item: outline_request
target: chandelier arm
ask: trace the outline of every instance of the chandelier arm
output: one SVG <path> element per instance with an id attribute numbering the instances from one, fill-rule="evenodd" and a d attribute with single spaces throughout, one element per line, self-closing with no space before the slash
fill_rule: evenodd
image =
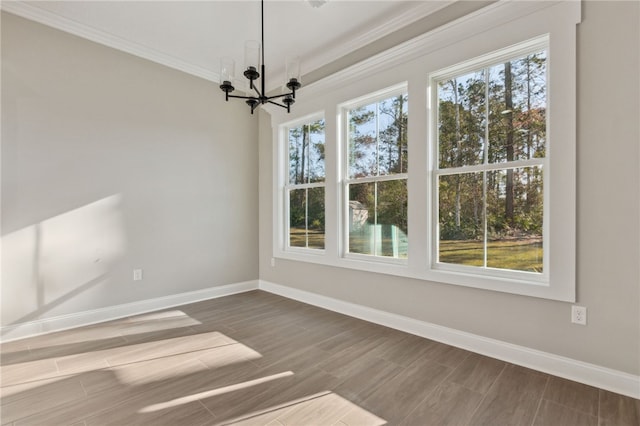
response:
<path id="1" fill-rule="evenodd" d="M 251 96 L 233 95 L 228 95 L 229 98 L 247 99 L 256 99 L 256 97 L 255 96 Z"/>
<path id="2" fill-rule="evenodd" d="M 262 98 L 263 96 L 259 89 L 255 86 L 257 85 L 253 85 L 253 89 L 254 89 L 258 96 L 258 98 Z"/>
<path id="3" fill-rule="evenodd" d="M 280 103 L 269 100 L 267 102 L 271 104 L 276 105 L 285 109 L 289 109 L 286 105 L 280 104 Z"/>
<path id="4" fill-rule="evenodd" d="M 280 94 L 267 97 L 265 98 L 268 100 L 285 97 L 288 96 L 292 96 L 293 94 L 293 92 L 289 92 L 289 93 Z"/>

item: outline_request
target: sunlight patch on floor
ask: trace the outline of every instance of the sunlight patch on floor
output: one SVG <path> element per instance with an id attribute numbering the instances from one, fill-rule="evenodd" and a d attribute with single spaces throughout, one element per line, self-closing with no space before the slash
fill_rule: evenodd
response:
<path id="1" fill-rule="evenodd" d="M 10 384 L 5 384 L 5 380 L 1 380 L 2 386 L 0 389 L 0 398 L 5 400 L 12 396 L 17 395 L 21 393 L 25 393 L 45 386 L 54 385 L 58 382 L 69 379 L 65 376 L 55 377 L 55 378 L 40 380 L 29 381 L 24 383 Z"/>
<path id="2" fill-rule="evenodd" d="M 148 413 L 178 406 L 202 399 L 217 396 L 222 394 L 248 388 L 260 384 L 286 377 L 292 376 L 294 373 L 290 371 L 280 373 L 244 382 L 194 394 L 178 398 L 168 401 L 147 406 L 140 409 L 137 413 Z"/>
<path id="3" fill-rule="evenodd" d="M 128 318 L 118 325 L 118 331 L 124 336 L 135 334 L 143 332 L 159 331 L 202 324 L 201 322 L 191 317 L 179 309 L 160 312 L 154 312 L 146 314 L 138 315 Z"/>
<path id="4" fill-rule="evenodd" d="M 29 346 L 30 350 L 47 349 L 56 346 L 87 343 L 116 338 L 165 331 L 197 325 L 202 323 L 180 310 L 172 310 L 163 312 L 145 314 L 99 323 L 81 328 L 41 335 L 29 338 Z"/>
<path id="5" fill-rule="evenodd" d="M 160 358 L 116 366 L 111 368 L 121 383 L 127 385 L 142 384 L 179 377 L 185 374 L 221 368 L 255 359 L 261 358 L 261 354 L 239 342 L 222 346 Z"/>
<path id="6" fill-rule="evenodd" d="M 355 425 L 380 426 L 386 425 L 387 421 L 333 392 L 326 391 L 289 401 L 282 404 L 242 416 L 231 421 L 235 425 L 250 425 L 267 424 L 271 425 L 308 424 L 322 424 L 342 426 Z"/>

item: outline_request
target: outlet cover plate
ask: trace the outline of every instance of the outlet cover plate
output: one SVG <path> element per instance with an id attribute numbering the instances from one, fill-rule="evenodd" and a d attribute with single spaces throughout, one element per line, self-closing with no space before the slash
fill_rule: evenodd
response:
<path id="1" fill-rule="evenodd" d="M 587 309 L 586 307 L 578 306 L 574 306 L 576 305 L 572 306 L 571 315 L 571 319 L 572 323 L 583 325 L 587 325 Z"/>

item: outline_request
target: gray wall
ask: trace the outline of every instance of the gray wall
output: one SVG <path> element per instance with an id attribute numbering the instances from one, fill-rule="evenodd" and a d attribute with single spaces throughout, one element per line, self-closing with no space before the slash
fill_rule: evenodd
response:
<path id="1" fill-rule="evenodd" d="M 588 326 L 570 324 L 570 304 L 521 296 L 278 259 L 271 268 L 272 204 L 270 185 L 272 181 L 272 144 L 269 117 L 265 112 L 260 116 L 260 275 L 261 279 L 484 336 L 635 374 L 640 374 L 640 256 L 639 125 L 640 15 L 638 2 L 583 2 L 583 21 L 578 28 L 578 47 L 577 234 L 577 303 L 588 307 Z"/>
<path id="2" fill-rule="evenodd" d="M 257 118 L 250 116 L 242 103 L 225 103 L 218 85 L 2 12 L 2 325 L 39 319 L 250 280 L 258 279 L 258 191 Z M 132 282 L 132 269 L 144 268 L 144 280 Z"/>

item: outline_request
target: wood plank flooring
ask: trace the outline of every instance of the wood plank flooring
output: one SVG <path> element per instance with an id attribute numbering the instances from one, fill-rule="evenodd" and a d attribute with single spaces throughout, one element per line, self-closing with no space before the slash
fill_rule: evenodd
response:
<path id="1" fill-rule="evenodd" d="M 254 291 L 124 319 L 1 344 L 1 424 L 13 426 L 30 425 L 222 425 L 226 424 L 282 426 L 293 425 L 523 425 L 640 426 L 640 401 L 531 370 L 260 291 Z"/>

